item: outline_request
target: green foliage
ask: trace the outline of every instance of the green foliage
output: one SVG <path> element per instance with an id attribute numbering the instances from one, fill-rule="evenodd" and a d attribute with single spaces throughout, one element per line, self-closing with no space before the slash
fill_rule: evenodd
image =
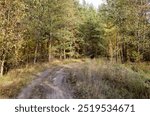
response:
<path id="1" fill-rule="evenodd" d="M 105 41 L 103 37 L 104 33 L 103 35 L 103 29 L 101 24 L 99 15 L 97 11 L 95 11 L 93 7 L 88 5 L 85 6 L 81 7 L 80 6 L 79 13 L 80 11 L 80 16 L 82 20 L 82 22 L 80 22 L 79 29 L 79 37 L 82 41 L 81 45 L 79 46 L 83 46 L 82 49 L 82 54 L 85 56 L 89 56 L 93 55 L 98 57 L 99 56 L 101 55 L 102 57 L 104 54 L 105 51 L 106 53 L 105 46 Z"/>
<path id="2" fill-rule="evenodd" d="M 21 59 L 20 58 L 20 50 L 22 46 L 23 41 L 22 38 L 24 30 L 22 23 L 22 19 L 24 18 L 25 14 L 24 10 L 25 6 L 23 1 L 22 3 L 22 0 L 1 0 L 0 5 L 0 41 L 0 57 L 1 75 L 3 75 L 3 73 L 9 69 L 9 66 L 5 67 L 6 63 L 8 65 L 16 66 Z"/>
<path id="3" fill-rule="evenodd" d="M 115 58 L 117 62 L 122 60 L 122 63 L 129 61 L 135 62 L 143 60 L 149 60 L 149 50 L 150 46 L 149 35 L 149 26 L 147 11 L 149 10 L 149 6 L 146 5 L 147 1 L 141 1 L 141 2 L 133 0 L 130 3 L 129 0 L 108 0 L 106 4 L 102 5 L 96 10 L 93 6 L 88 4 L 84 1 L 83 5 L 79 4 L 77 0 L 31 0 L 1 0 L 0 3 L 0 65 L 1 76 L 6 73 L 12 68 L 18 67 L 18 66 L 33 62 L 34 64 L 37 62 L 50 61 L 54 58 L 64 59 L 69 58 L 90 57 L 88 56 L 99 57 L 106 57 L 111 60 Z"/>
<path id="4" fill-rule="evenodd" d="M 149 9 L 148 1 L 146 0 L 138 0 L 140 1 L 132 0 L 133 1 L 127 0 L 108 0 L 106 5 L 99 9 L 99 11 L 103 17 L 102 16 L 105 26 L 106 30 L 105 28 L 106 37 L 115 47 L 110 48 L 108 49 L 112 49 L 112 53 L 110 53 L 113 58 L 114 56 L 117 60 L 119 57 L 123 63 L 127 61 L 137 61 L 144 60 L 145 49 L 148 44 L 148 46 L 150 45 L 149 40 L 147 35 L 149 32 L 149 25 L 147 13 Z"/>
<path id="5" fill-rule="evenodd" d="M 150 5 L 148 4 L 149 0 L 107 0 L 107 4 L 104 4 L 99 7 L 99 9 L 95 9 L 94 6 L 87 4 L 85 0 L 83 6 L 76 0 L 0 0 L 0 76 L 6 74 L 12 69 L 28 64 L 43 62 L 49 61 L 50 63 L 54 58 L 61 59 L 73 58 L 92 57 L 90 58 L 99 57 L 104 57 L 112 61 L 115 59 L 117 63 L 118 62 L 126 63 L 127 62 L 131 62 L 150 61 L 150 24 L 149 15 Z M 130 97 L 144 97 L 139 94 L 140 91 L 144 91 L 145 98 L 147 97 L 145 91 L 147 91 L 147 88 L 145 88 L 145 83 L 140 79 L 141 75 L 135 74 L 131 76 L 128 71 L 128 77 L 136 77 L 134 76 L 140 77 L 136 80 L 131 80 L 135 82 L 128 81 L 123 76 L 116 73 L 112 75 L 112 72 L 104 70 L 108 73 L 103 75 L 105 79 L 102 78 L 107 84 L 103 86 L 109 91 L 109 88 L 113 88 L 114 92 L 118 95 L 125 96 L 135 91 Z M 0 89 L 2 94 L 6 89 L 9 95 L 13 96 L 10 88 L 14 88 L 13 84 L 8 87 L 4 87 L 4 90 Z M 88 94 L 92 95 L 94 92 L 89 93 L 90 88 L 95 85 L 92 84 L 85 88 L 85 95 Z M 123 80 L 115 79 L 115 75 L 119 75 Z M 24 85 L 21 81 L 15 81 L 15 84 L 19 84 Z M 132 87 L 131 91 L 127 90 L 128 87 Z M 109 83 L 113 81 L 114 86 Z M 97 88 L 93 91 L 100 91 Z M 116 70 L 113 66 L 111 70 Z M 119 70 L 121 74 L 125 74 L 123 72 Z M 96 76 L 98 71 L 94 71 Z M 117 84 L 122 82 L 121 86 Z M 84 82 L 83 81 L 83 85 L 88 83 Z M 121 91 L 117 88 L 121 87 Z M 20 89 L 16 88 L 16 92 Z M 129 83 L 127 85 L 123 83 Z M 105 93 L 109 95 L 109 92 Z M 84 74 L 87 76 L 89 74 Z"/>

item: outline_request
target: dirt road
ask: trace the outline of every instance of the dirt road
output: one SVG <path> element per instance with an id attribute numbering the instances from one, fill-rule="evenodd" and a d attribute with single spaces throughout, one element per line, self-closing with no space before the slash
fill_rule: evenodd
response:
<path id="1" fill-rule="evenodd" d="M 69 64 L 71 65 L 55 66 L 39 74 L 37 78 L 30 83 L 27 87 L 23 89 L 21 93 L 19 94 L 17 98 L 20 99 L 70 99 L 72 98 L 72 94 L 69 88 L 69 86 L 67 82 L 66 82 L 68 77 L 69 78 L 70 73 L 71 72 L 67 71 L 77 65 L 75 64 Z"/>

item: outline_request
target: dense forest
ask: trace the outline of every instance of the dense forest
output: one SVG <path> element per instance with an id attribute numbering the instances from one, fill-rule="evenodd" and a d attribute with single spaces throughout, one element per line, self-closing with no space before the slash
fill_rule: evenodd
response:
<path id="1" fill-rule="evenodd" d="M 95 9 L 92 5 L 87 4 L 86 1 L 81 5 L 78 0 L 0 0 L 0 72 L 1 76 L 6 73 L 11 69 L 14 68 L 31 63 L 43 62 L 47 61 L 51 62 L 52 59 L 59 59 L 91 57 L 105 57 L 109 60 L 114 60 L 121 63 L 132 62 L 150 61 L 150 7 L 149 0 L 107 0 L 106 3 L 99 6 L 99 9 Z"/>
<path id="2" fill-rule="evenodd" d="M 0 0 L 0 98 L 27 98 L 150 98 L 150 16 L 150 0 L 107 0 L 97 8 L 83 0 L 83 5 L 77 0 Z M 33 79 L 34 84 L 32 84 L 23 91 L 29 92 L 30 96 L 23 96 L 28 94 L 24 93 L 20 93 L 23 88 L 30 84 Z M 35 78 L 40 78 L 37 82 Z"/>

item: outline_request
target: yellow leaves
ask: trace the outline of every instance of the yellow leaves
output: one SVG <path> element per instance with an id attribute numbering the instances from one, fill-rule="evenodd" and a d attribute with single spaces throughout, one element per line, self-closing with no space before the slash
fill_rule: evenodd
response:
<path id="1" fill-rule="evenodd" d="M 112 33 L 116 31 L 116 27 L 115 26 L 111 28 L 105 28 L 105 32 L 108 33 Z"/>

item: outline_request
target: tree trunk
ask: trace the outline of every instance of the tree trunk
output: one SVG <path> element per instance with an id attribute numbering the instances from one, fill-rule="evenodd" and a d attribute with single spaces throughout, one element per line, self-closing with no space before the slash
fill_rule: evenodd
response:
<path id="1" fill-rule="evenodd" d="M 53 57 L 52 56 L 52 48 L 51 37 L 49 37 L 48 44 L 47 43 L 48 51 L 48 60 L 50 63 Z"/>
<path id="2" fill-rule="evenodd" d="M 125 41 L 125 35 L 121 35 L 123 36 L 122 39 L 122 63 L 123 63 L 127 62 L 128 58 L 126 57 L 128 56 L 127 53 L 127 43 Z"/>
<path id="3" fill-rule="evenodd" d="M 38 42 L 36 45 L 34 56 L 34 64 L 36 64 L 37 60 L 38 47 Z"/>
<path id="4" fill-rule="evenodd" d="M 113 48 L 111 40 L 109 42 L 109 52 L 110 60 L 112 63 L 113 59 Z"/>
<path id="5" fill-rule="evenodd" d="M 0 76 L 3 76 L 4 72 L 4 65 L 5 61 L 2 61 L 1 65 Z"/>
<path id="6" fill-rule="evenodd" d="M 49 63 L 52 59 L 52 52 L 51 48 L 52 46 L 50 42 L 49 46 L 48 50 L 49 48 L 49 59 L 48 57 Z"/>
<path id="7" fill-rule="evenodd" d="M 63 54 L 64 59 L 66 59 L 66 51 L 64 47 Z"/>
<path id="8" fill-rule="evenodd" d="M 116 46 L 115 51 L 116 49 L 115 59 L 117 63 L 118 61 L 118 53 L 119 49 L 118 42 L 118 34 L 117 32 L 116 41 Z"/>
<path id="9" fill-rule="evenodd" d="M 127 60 L 127 46 L 125 42 L 122 44 L 122 63 L 123 63 L 127 62 L 128 58 Z"/>
<path id="10" fill-rule="evenodd" d="M 1 62 L 0 72 L 0 76 L 3 76 L 4 72 L 4 68 L 5 64 L 4 66 L 5 62 L 5 56 L 4 56 Z"/>

